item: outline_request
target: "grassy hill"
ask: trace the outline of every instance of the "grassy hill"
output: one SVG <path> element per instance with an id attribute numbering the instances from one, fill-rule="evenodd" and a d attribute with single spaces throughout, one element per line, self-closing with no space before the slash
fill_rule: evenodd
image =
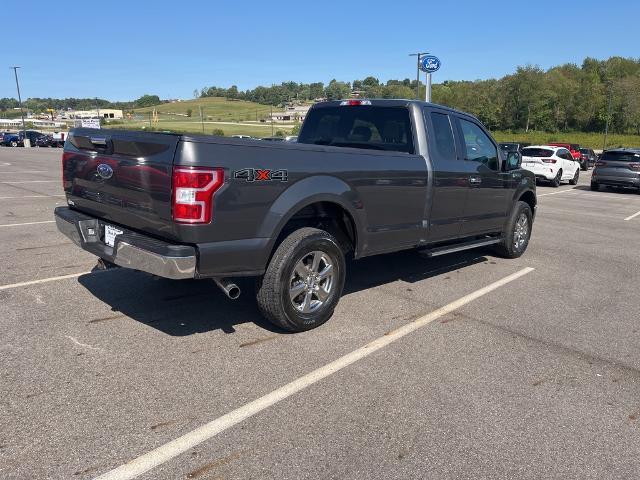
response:
<path id="1" fill-rule="evenodd" d="M 222 130 L 226 136 L 237 134 L 249 135 L 257 137 L 269 136 L 280 130 L 289 135 L 294 124 L 276 124 L 272 127 L 269 118 L 272 107 L 252 102 L 214 97 L 208 97 L 163 104 L 153 107 L 148 107 L 136 109 L 132 118 L 108 123 L 105 127 L 110 128 L 166 130 L 188 133 L 201 133 L 210 134 L 215 130 Z M 154 122 L 152 117 L 154 109 L 157 113 L 158 121 Z M 200 108 L 202 108 L 202 119 L 200 115 Z M 188 116 L 190 110 L 191 116 Z"/>
<path id="2" fill-rule="evenodd" d="M 135 114 L 147 115 L 155 109 L 158 113 L 160 118 L 164 118 L 175 117 L 185 119 L 189 109 L 191 110 L 192 118 L 199 118 L 200 114 L 200 107 L 202 107 L 203 113 L 205 120 L 216 121 L 256 121 L 269 115 L 272 107 L 252 102 L 237 100 L 229 100 L 224 98 L 214 97 L 208 97 L 182 101 L 172 103 L 163 104 L 153 107 L 147 107 L 134 110 Z"/>

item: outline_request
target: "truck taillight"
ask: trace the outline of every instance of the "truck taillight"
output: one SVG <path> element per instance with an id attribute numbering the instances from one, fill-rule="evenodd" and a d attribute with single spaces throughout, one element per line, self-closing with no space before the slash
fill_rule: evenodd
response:
<path id="1" fill-rule="evenodd" d="M 545 163 L 549 163 L 554 164 L 558 161 L 556 159 L 548 158 L 542 158 L 542 161 Z"/>
<path id="2" fill-rule="evenodd" d="M 214 169 L 194 167 L 174 167 L 172 180 L 173 188 L 173 220 L 179 223 L 199 224 L 204 223 L 210 223 L 212 217 L 214 193 L 224 184 L 224 170 L 219 168 Z"/>
<path id="3" fill-rule="evenodd" d="M 67 164 L 68 160 L 71 158 L 72 154 L 68 152 L 63 152 L 62 159 L 62 184 L 63 190 L 66 190 L 66 188 L 69 183 L 66 176 L 66 172 L 68 167 Z"/>

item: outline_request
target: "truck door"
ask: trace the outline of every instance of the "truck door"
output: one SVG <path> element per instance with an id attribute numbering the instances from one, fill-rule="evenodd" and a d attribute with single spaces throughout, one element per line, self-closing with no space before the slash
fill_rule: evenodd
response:
<path id="1" fill-rule="evenodd" d="M 467 179 L 469 191 L 464 214 L 465 219 L 461 227 L 461 236 L 468 236 L 502 231 L 508 212 L 509 200 L 509 193 L 513 194 L 513 187 L 510 173 L 501 172 L 501 164 L 497 146 L 488 134 L 476 123 L 469 118 L 456 116 L 461 146 L 464 150 L 464 163 L 470 167 L 470 172 Z"/>
<path id="2" fill-rule="evenodd" d="M 455 139 L 455 119 L 449 111 L 428 107 L 423 110 L 427 132 L 429 157 L 433 167 L 433 175 L 431 203 L 431 210 L 427 212 L 429 223 L 428 242 L 437 242 L 458 237 L 460 232 L 465 210 L 468 192 L 468 178 L 470 174 L 469 167 L 463 160 L 464 156 Z"/>

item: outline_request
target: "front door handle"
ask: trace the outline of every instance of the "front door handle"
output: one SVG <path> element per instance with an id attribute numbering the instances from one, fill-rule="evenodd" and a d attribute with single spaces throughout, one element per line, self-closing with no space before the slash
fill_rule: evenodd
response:
<path id="1" fill-rule="evenodd" d="M 471 176 L 470 175 L 469 180 L 470 185 L 477 185 L 481 184 L 481 177 L 477 176 Z"/>

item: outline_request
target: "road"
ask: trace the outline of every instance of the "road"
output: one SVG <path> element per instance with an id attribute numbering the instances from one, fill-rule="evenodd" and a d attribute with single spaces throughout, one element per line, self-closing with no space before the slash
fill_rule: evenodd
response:
<path id="1" fill-rule="evenodd" d="M 146 479 L 479 478 L 636 478 L 640 467 L 640 306 L 637 300 L 640 281 L 640 194 L 612 191 L 591 192 L 585 171 L 578 186 L 539 187 L 539 210 L 528 252 L 517 260 L 500 259 L 486 249 L 429 260 L 418 252 L 405 252 L 351 262 L 345 293 L 332 319 L 318 330 L 292 335 L 276 330 L 259 317 L 248 280 L 241 283 L 244 294 L 237 302 L 228 301 L 210 281 L 171 281 L 121 269 L 91 272 L 96 260 L 59 235 L 52 220 L 52 208 L 65 203 L 60 186 L 60 150 L 0 148 L 0 479 L 137 478 Z"/>

